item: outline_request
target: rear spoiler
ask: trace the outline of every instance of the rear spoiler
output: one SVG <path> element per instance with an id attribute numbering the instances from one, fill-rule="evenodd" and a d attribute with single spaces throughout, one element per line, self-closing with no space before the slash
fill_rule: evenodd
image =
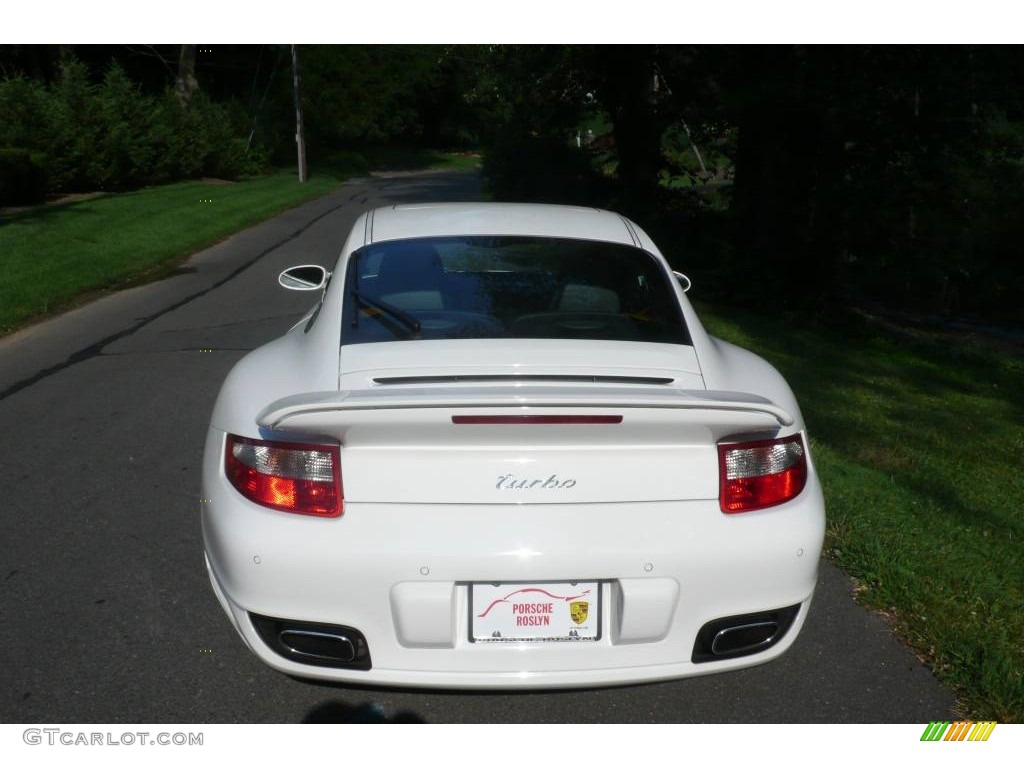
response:
<path id="1" fill-rule="evenodd" d="M 610 387 L 479 386 L 472 387 L 377 389 L 304 393 L 286 397 L 273 402 L 259 413 L 257 420 L 260 427 L 275 430 L 288 430 L 288 420 L 298 416 L 343 412 L 388 409 L 549 407 L 698 409 L 757 413 L 770 415 L 782 426 L 790 426 L 796 421 L 791 414 L 771 401 L 755 394 L 741 392 L 670 389 L 663 387 Z"/>

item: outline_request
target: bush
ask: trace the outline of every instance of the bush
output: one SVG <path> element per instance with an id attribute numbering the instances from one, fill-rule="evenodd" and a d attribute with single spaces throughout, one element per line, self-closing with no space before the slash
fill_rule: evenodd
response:
<path id="1" fill-rule="evenodd" d="M 170 89 L 157 96 L 143 93 L 116 62 L 111 63 L 99 85 L 92 82 L 86 65 L 73 59 L 64 62 L 57 80 L 49 87 L 19 76 L 0 81 L 0 146 L 17 147 L 35 153 L 34 159 L 42 165 L 51 189 L 59 191 L 121 190 L 203 176 L 233 179 L 263 169 L 267 158 L 259 148 L 247 147 L 246 111 L 212 102 L 203 92 L 197 93 L 188 107 L 184 108 Z"/>
<path id="2" fill-rule="evenodd" d="M 145 95 L 127 76 L 120 66 L 115 63 L 109 67 L 102 83 L 95 92 L 96 109 L 95 114 L 98 129 L 95 149 L 96 159 L 95 170 L 98 175 L 90 180 L 95 186 L 105 189 L 124 189 L 167 180 L 154 173 L 157 148 L 154 138 L 155 99 Z"/>
<path id="3" fill-rule="evenodd" d="M 101 131 L 95 87 L 89 80 L 87 66 L 73 59 L 64 63 L 59 77 L 50 89 L 46 113 L 47 124 L 45 137 L 48 163 L 47 172 L 53 189 L 68 191 L 85 191 L 96 189 L 103 175 L 96 149 L 101 137 Z"/>
<path id="4" fill-rule="evenodd" d="M 34 149 L 41 149 L 46 140 L 48 127 L 47 110 L 50 96 L 45 86 L 39 83 L 19 76 L 0 81 L 0 113 L 3 117 L 0 121 L 0 147 L 10 147 Z"/>
<path id="5" fill-rule="evenodd" d="M 202 175 L 227 179 L 235 179 L 246 171 L 245 141 L 238 135 L 227 111 L 224 107 L 211 101 L 201 93 L 192 100 L 191 109 L 197 115 L 205 151 L 201 168 Z"/>
<path id="6" fill-rule="evenodd" d="M 24 149 L 0 149 L 0 205 L 29 205 L 44 202 L 47 188 L 45 171 L 33 158 L 30 152 Z"/>

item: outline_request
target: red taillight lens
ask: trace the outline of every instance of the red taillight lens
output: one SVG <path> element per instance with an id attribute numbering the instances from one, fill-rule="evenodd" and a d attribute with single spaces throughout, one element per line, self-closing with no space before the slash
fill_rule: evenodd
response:
<path id="1" fill-rule="evenodd" d="M 343 511 L 343 502 L 341 490 L 339 450 L 337 446 L 316 445 L 257 440 L 228 434 L 225 453 L 225 470 L 228 480 L 247 499 L 273 509 L 300 514 L 327 517 L 339 517 Z"/>
<path id="2" fill-rule="evenodd" d="M 778 505 L 795 497 L 804 489 L 807 477 L 806 452 L 802 438 L 799 434 L 781 439 L 719 444 L 720 486 L 720 508 L 725 513 L 745 512 Z"/>

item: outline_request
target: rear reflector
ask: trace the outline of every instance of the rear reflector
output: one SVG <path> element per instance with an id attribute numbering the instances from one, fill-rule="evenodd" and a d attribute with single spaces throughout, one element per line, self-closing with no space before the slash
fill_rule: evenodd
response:
<path id="1" fill-rule="evenodd" d="M 291 443 L 250 439 L 228 434 L 225 453 L 225 472 L 230 483 L 246 498 L 256 503 L 273 509 L 300 514 L 327 517 L 339 517 L 343 511 L 343 501 L 341 492 L 339 448 L 335 446 Z"/>
<path id="2" fill-rule="evenodd" d="M 620 424 L 624 418 L 620 415 L 474 415 L 467 415 L 465 416 L 452 416 L 452 423 L 457 424 L 479 424 L 496 425 L 525 424 L 559 425 L 566 424 Z"/>
<path id="3" fill-rule="evenodd" d="M 807 476 L 806 452 L 801 435 L 797 434 L 781 439 L 719 444 L 720 486 L 720 509 L 727 514 L 763 509 L 783 503 L 797 496 L 804 488 Z"/>

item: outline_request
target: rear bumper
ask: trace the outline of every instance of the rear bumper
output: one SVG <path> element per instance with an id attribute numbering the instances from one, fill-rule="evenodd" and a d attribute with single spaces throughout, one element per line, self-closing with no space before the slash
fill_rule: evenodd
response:
<path id="1" fill-rule="evenodd" d="M 316 519 L 271 511 L 245 501 L 225 482 L 215 446 L 208 446 L 204 476 L 203 532 L 211 581 L 222 606 L 248 647 L 268 665 L 287 674 L 349 683 L 448 688 L 567 688 L 665 680 L 747 667 L 774 659 L 791 647 L 805 619 L 815 585 L 824 529 L 821 491 L 813 472 L 802 495 L 786 505 L 743 515 L 722 515 L 715 501 L 584 504 L 429 505 L 352 503 L 338 519 Z M 601 593 L 600 640 L 580 643 L 470 643 L 469 583 L 598 580 Z M 249 614 L 353 627 L 364 635 L 373 661 L 369 670 L 327 668 L 298 663 L 274 652 L 256 632 Z M 800 605 L 795 621 L 779 642 L 756 654 L 700 663 L 691 660 L 700 627 L 719 618 Z M 214 444 L 222 433 L 210 430 Z"/>

